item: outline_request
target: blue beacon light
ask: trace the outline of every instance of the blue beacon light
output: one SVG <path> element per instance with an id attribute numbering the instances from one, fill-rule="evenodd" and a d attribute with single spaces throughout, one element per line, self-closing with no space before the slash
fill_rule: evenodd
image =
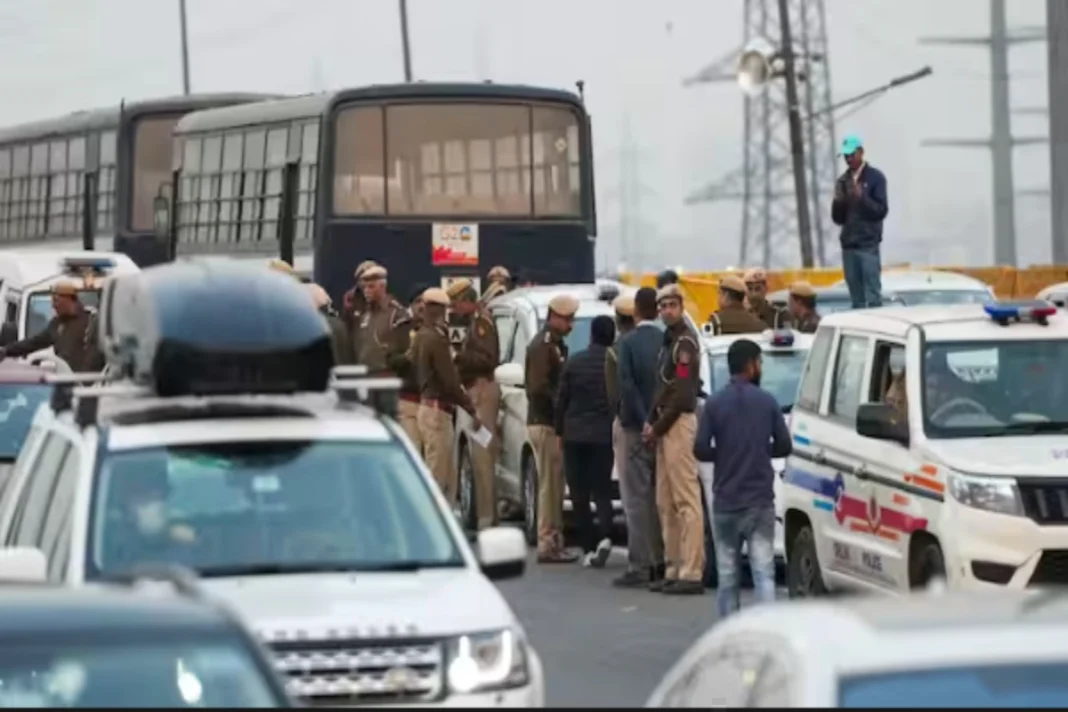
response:
<path id="1" fill-rule="evenodd" d="M 787 329 L 783 329 L 781 330 L 777 330 L 772 333 L 770 342 L 772 346 L 783 347 L 793 346 L 794 340 L 794 335 L 792 331 Z"/>
<path id="2" fill-rule="evenodd" d="M 1042 325 L 1047 324 L 1048 318 L 1056 314 L 1058 308 L 1051 303 L 1043 300 L 993 302 L 984 305 L 984 311 L 994 321 L 1006 327 L 1010 322 L 1033 322 Z"/>

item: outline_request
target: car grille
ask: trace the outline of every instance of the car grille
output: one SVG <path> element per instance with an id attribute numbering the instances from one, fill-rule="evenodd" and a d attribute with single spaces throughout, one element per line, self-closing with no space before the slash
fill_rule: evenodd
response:
<path id="1" fill-rule="evenodd" d="M 1068 524 L 1068 480 L 1059 480 L 1039 479 L 1035 480 L 1019 480 L 1018 485 L 1025 514 L 1034 521 L 1043 525 L 1057 525 Z"/>
<path id="2" fill-rule="evenodd" d="M 444 651 L 442 642 L 434 640 L 340 640 L 330 640 L 273 642 L 270 646 L 275 656 L 275 669 L 284 677 L 288 693 L 307 704 L 318 706 L 349 706 L 357 704 L 417 703 L 433 700 L 441 696 L 444 690 Z"/>
<path id="3" fill-rule="evenodd" d="M 1042 554 L 1034 572 L 1029 582 L 1029 586 L 1040 586 L 1068 584 L 1068 550 L 1046 550 Z"/>

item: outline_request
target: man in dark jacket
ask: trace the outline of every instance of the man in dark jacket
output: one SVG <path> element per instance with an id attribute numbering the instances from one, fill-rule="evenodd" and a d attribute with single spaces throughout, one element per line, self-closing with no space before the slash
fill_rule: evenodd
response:
<path id="1" fill-rule="evenodd" d="M 841 227 L 840 238 L 844 274 L 854 308 L 881 307 L 881 262 L 880 247 L 883 235 L 883 223 L 888 213 L 887 182 L 883 173 L 866 162 L 862 141 L 856 135 L 849 135 L 843 140 L 840 153 L 849 168 L 837 179 L 832 207 L 832 220 Z"/>
<path id="2" fill-rule="evenodd" d="M 54 285 L 51 291 L 54 316 L 42 332 L 0 349 L 0 360 L 7 357 L 22 357 L 50 347 L 75 372 L 94 372 L 104 369 L 105 360 L 98 346 L 96 316 L 82 305 L 78 298 L 78 289 L 76 285 L 64 282 Z"/>
<path id="3" fill-rule="evenodd" d="M 642 442 L 641 431 L 652 408 L 658 381 L 656 370 L 664 333 L 657 323 L 658 311 L 655 289 L 646 287 L 638 290 L 634 299 L 635 328 L 621 339 L 618 346 L 620 403 L 620 420 L 623 431 L 625 466 L 618 474 L 628 533 L 628 570 L 612 583 L 624 588 L 659 586 L 664 576 L 664 559 L 661 529 L 655 498 L 655 450 Z"/>
<path id="4" fill-rule="evenodd" d="M 611 473 L 613 464 L 612 429 L 614 414 L 608 399 L 605 372 L 606 355 L 615 338 L 615 326 L 611 317 L 602 315 L 594 318 L 591 324 L 591 342 L 589 347 L 568 359 L 562 372 L 555 411 L 555 429 L 563 444 L 564 471 L 567 479 L 572 507 L 584 554 L 583 566 L 602 568 L 611 553 L 611 531 L 613 516 Z M 590 507 L 591 498 L 596 502 L 598 527 L 594 529 Z"/>

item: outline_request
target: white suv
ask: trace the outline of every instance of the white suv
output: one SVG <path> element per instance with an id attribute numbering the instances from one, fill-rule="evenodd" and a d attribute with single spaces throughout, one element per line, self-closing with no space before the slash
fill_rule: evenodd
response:
<path id="1" fill-rule="evenodd" d="M 58 376 L 50 404 L 40 406 L 11 476 L 0 493 L 0 571 L 45 570 L 47 579 L 76 586 L 123 576 L 141 564 L 179 564 L 199 574 L 205 591 L 232 605 L 271 650 L 293 696 L 313 704 L 351 705 L 373 703 L 464 706 L 543 706 L 543 668 L 518 621 L 491 580 L 521 576 L 528 551 L 519 530 L 490 528 L 476 534 L 474 549 L 399 426 L 371 406 L 396 379 L 366 379 L 359 370 L 335 369 L 332 388 L 316 392 L 158 396 L 181 382 L 157 374 L 154 390 L 123 384 L 75 387 L 92 376 Z M 258 269 L 251 285 L 228 274 L 204 279 L 256 294 L 257 303 L 282 300 L 291 287 L 293 310 L 314 309 L 300 285 Z M 232 369 L 212 370 L 220 361 L 214 355 L 169 362 L 202 387 L 219 372 L 232 381 Z M 125 305 L 150 313 L 147 303 L 180 299 L 183 278 Z M 155 331 L 163 337 L 198 329 L 183 314 L 162 310 L 140 320 L 182 318 Z M 275 361 L 250 361 L 256 382 L 294 372 Z M 272 334 L 267 315 L 236 309 L 229 313 L 248 320 L 244 337 L 259 324 Z M 299 330 L 304 311 L 288 314 L 285 338 Z M 104 317 L 100 332 L 122 334 L 123 328 Z M 161 345 L 152 361 L 161 373 L 167 365 Z"/>

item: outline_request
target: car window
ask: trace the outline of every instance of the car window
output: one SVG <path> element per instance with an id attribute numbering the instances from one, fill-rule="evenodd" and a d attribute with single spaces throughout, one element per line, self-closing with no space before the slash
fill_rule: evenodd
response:
<path id="1" fill-rule="evenodd" d="M 1068 707 L 1068 663 L 1058 661 L 885 672 L 847 677 L 840 682 L 838 706 L 845 708 L 907 707 L 912 708 L 1010 708 L 1015 709 Z"/>
<path id="2" fill-rule="evenodd" d="M 993 298 L 988 290 L 911 290 L 898 292 L 895 296 L 908 306 L 919 305 L 985 304 L 991 302 Z"/>
<path id="3" fill-rule="evenodd" d="M 862 393 L 862 385 L 865 373 L 865 366 L 870 338 L 852 335 L 843 335 L 839 342 L 838 352 L 834 372 L 829 413 L 851 422 L 855 420 Z"/>
<path id="4" fill-rule="evenodd" d="M 444 514 L 439 510 L 431 487 L 405 449 L 393 443 L 283 440 L 163 447 L 114 452 L 106 456 L 95 486 L 86 579 L 105 577 L 149 560 L 182 564 L 206 576 L 230 576 L 267 569 L 283 573 L 459 567 L 465 564 Z"/>
<path id="5" fill-rule="evenodd" d="M 820 327 L 815 335 L 802 373 L 801 384 L 796 404 L 797 408 L 814 412 L 818 411 L 824 382 L 824 376 L 827 370 L 827 363 L 830 357 L 835 333 L 834 329 L 829 327 Z"/>
<path id="6" fill-rule="evenodd" d="M 794 406 L 807 352 L 801 349 L 792 351 L 764 351 L 762 355 L 762 377 L 760 386 L 773 395 L 781 408 L 788 412 Z M 721 352 L 708 355 L 709 369 L 711 376 L 710 388 L 712 393 L 718 392 L 730 382 L 729 367 L 727 361 L 727 353 Z"/>
<path id="7" fill-rule="evenodd" d="M 64 460 L 51 500 L 48 506 L 40 541 L 40 548 L 51 561 L 52 552 L 56 549 L 59 536 L 64 524 L 69 520 L 77 487 L 80 468 L 80 457 L 77 448 L 72 448 Z"/>
<path id="8" fill-rule="evenodd" d="M 514 340 L 516 325 L 516 321 L 514 317 L 511 313 L 499 312 L 493 315 L 497 332 L 500 358 L 500 363 L 506 363 L 512 360 L 512 351 Z"/>
<path id="9" fill-rule="evenodd" d="M 69 442 L 64 436 L 52 432 L 44 444 L 40 460 L 30 473 L 27 485 L 20 497 L 15 514 L 16 520 L 7 541 L 17 546 L 38 546 L 45 516 L 64 460 L 71 449 Z"/>
<path id="10" fill-rule="evenodd" d="M 44 330 L 53 317 L 52 299 L 50 291 L 32 293 L 27 301 L 25 339 L 36 335 Z M 99 308 L 100 290 L 80 290 L 78 294 L 79 301 L 86 307 L 94 309 Z"/>
<path id="11" fill-rule="evenodd" d="M 6 468 L 0 468 L 0 520 L 6 507 L 9 486 L 16 481 L 29 466 L 37 451 L 37 446 L 42 438 L 45 431 L 39 427 L 29 429 L 13 465 Z"/>
<path id="12" fill-rule="evenodd" d="M 0 462 L 5 460 L 13 461 L 19 453 L 26 438 L 31 424 L 39 406 L 48 400 L 53 388 L 50 384 L 27 383 L 2 383 L 0 387 Z"/>

